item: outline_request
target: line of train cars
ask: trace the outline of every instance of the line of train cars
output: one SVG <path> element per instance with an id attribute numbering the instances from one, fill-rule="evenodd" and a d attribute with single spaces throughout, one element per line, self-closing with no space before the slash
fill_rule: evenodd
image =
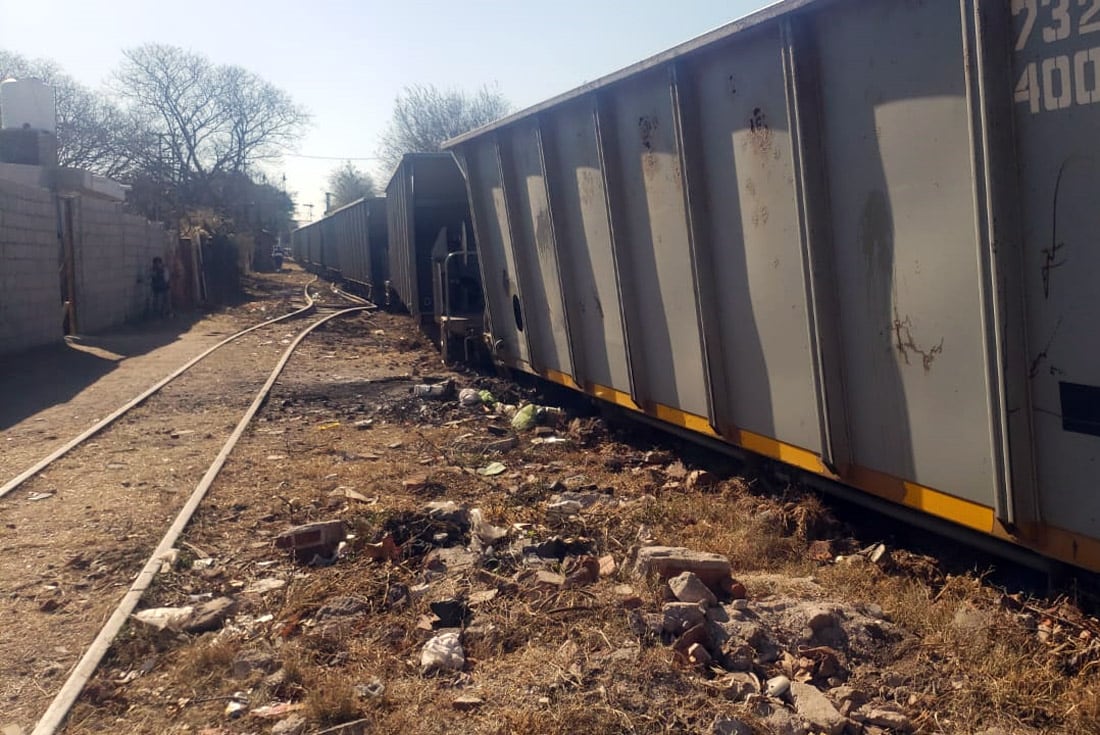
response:
<path id="1" fill-rule="evenodd" d="M 448 359 L 466 358 L 480 344 L 485 310 L 465 182 L 451 153 L 418 153 L 405 155 L 386 188 L 386 196 L 361 199 L 329 213 L 325 217 L 292 232 L 291 254 L 304 268 L 335 281 L 381 305 L 407 310 L 438 341 Z"/>
<path id="2" fill-rule="evenodd" d="M 1100 275 L 1100 158 L 1094 147 L 1100 116 L 1100 34 L 1093 3 L 1009 3 L 991 0 L 786 0 L 657 56 L 446 143 L 465 181 L 472 231 L 485 298 L 484 321 L 475 321 L 497 363 L 541 376 L 691 434 L 772 458 L 861 499 L 871 499 L 1094 571 L 1100 570 L 1100 360 L 1098 279 Z M 396 286 L 403 298 L 427 298 L 422 283 Z M 394 192 L 416 200 L 416 170 Z"/>

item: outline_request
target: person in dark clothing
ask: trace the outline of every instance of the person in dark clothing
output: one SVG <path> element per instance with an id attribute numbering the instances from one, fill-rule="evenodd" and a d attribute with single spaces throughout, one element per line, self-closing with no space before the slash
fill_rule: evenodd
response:
<path id="1" fill-rule="evenodd" d="M 169 272 L 161 257 L 154 257 L 151 272 L 152 302 L 152 314 L 163 317 L 170 315 L 169 290 Z"/>

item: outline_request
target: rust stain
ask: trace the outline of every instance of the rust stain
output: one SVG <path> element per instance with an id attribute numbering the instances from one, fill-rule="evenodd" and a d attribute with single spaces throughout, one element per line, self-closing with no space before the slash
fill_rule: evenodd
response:
<path id="1" fill-rule="evenodd" d="M 1053 242 L 1049 248 L 1042 248 L 1044 260 L 1041 271 L 1044 298 L 1048 299 L 1050 294 L 1051 276 L 1052 270 L 1065 264 L 1065 260 L 1059 260 L 1059 253 L 1065 246 L 1065 242 Z"/>
<path id="2" fill-rule="evenodd" d="M 895 307 L 895 316 L 893 326 L 895 341 L 895 347 L 902 356 L 906 364 L 910 364 L 910 354 L 920 356 L 923 368 L 927 373 L 938 355 L 942 354 L 944 342 L 942 337 L 937 345 L 925 349 L 918 346 L 912 334 L 913 323 L 908 315 L 903 318 L 900 318 Z"/>
<path id="3" fill-rule="evenodd" d="M 1063 178 L 1072 159 L 1067 159 L 1061 163 L 1056 179 L 1053 198 L 1050 247 L 1042 249 L 1044 261 L 1041 270 L 1044 298 L 1049 300 L 1051 280 L 1051 270 L 1065 264 L 1065 260 L 1059 260 L 1059 252 L 1065 248 L 1065 242 L 1059 239 L 1058 230 L 1058 207 Z"/>
<path id="4" fill-rule="evenodd" d="M 753 110 L 752 118 L 750 118 L 749 125 L 752 143 L 755 149 L 761 154 L 766 154 L 771 151 L 773 144 L 773 133 L 767 122 L 766 114 L 758 107 Z"/>
<path id="5" fill-rule="evenodd" d="M 658 127 L 659 123 L 656 117 L 647 115 L 639 117 L 638 124 L 642 145 L 646 150 L 653 151 L 653 138 Z"/>
<path id="6" fill-rule="evenodd" d="M 1032 360 L 1029 370 L 1029 378 L 1034 378 L 1038 375 L 1040 367 L 1044 361 L 1048 359 L 1050 349 L 1062 325 L 1063 318 L 1060 315 L 1049 338 L 1041 351 Z M 1052 376 L 1057 368 L 1051 367 L 1051 372 Z"/>

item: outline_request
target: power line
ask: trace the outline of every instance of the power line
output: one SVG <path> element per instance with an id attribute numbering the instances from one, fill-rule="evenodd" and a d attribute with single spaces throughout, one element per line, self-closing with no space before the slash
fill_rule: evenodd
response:
<path id="1" fill-rule="evenodd" d="M 369 161 L 384 160 L 379 156 L 360 157 L 334 156 L 326 156 L 284 153 L 281 156 L 291 158 L 298 158 L 320 160 L 333 160 L 356 161 Z"/>

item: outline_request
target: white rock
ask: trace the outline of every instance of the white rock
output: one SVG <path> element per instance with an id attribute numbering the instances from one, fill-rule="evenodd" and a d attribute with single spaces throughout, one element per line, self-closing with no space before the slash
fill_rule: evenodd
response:
<path id="1" fill-rule="evenodd" d="M 460 632 L 446 632 L 438 635 L 429 640 L 424 646 L 421 653 L 421 669 L 424 674 L 436 670 L 452 670 L 457 671 L 464 668 L 466 660 L 460 637 Z"/>
<path id="2" fill-rule="evenodd" d="M 133 615 L 136 619 L 159 630 L 163 630 L 167 628 L 178 630 L 190 619 L 195 610 L 191 605 L 182 607 L 168 607 L 152 608 L 140 611 Z"/>
<path id="3" fill-rule="evenodd" d="M 673 593 L 679 601 L 689 603 L 701 603 L 709 607 L 717 605 L 717 599 L 713 592 L 707 587 L 697 575 L 690 571 L 686 571 L 669 579 L 668 584 Z"/>

